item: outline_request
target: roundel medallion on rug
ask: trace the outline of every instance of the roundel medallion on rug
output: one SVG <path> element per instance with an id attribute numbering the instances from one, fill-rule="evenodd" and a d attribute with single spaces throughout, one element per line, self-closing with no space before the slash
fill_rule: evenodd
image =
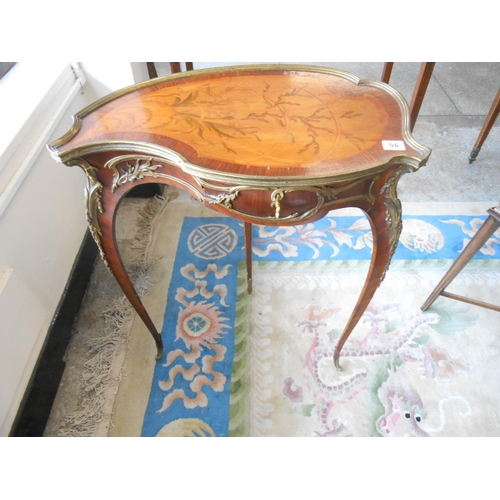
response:
<path id="1" fill-rule="evenodd" d="M 234 230 L 227 225 L 223 224 L 206 224 L 198 227 L 189 234 L 188 241 L 188 247 L 191 252 L 198 257 L 209 260 L 218 259 L 222 258 L 231 253 L 237 245 L 238 238 Z"/>

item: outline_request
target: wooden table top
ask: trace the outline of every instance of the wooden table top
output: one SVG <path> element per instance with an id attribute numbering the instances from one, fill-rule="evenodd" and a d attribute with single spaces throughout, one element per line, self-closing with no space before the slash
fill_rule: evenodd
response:
<path id="1" fill-rule="evenodd" d="M 317 178 L 342 177 L 376 169 L 403 156 L 419 163 L 430 154 L 430 150 L 413 140 L 408 128 L 408 106 L 399 93 L 386 84 L 361 80 L 346 72 L 319 67 L 270 65 L 266 66 L 246 66 L 193 71 L 147 81 L 111 94 L 86 108 L 74 117 L 74 125 L 68 133 L 48 148 L 61 162 L 87 153 L 109 148 L 148 153 L 163 157 L 185 169 L 237 177 L 256 176 L 263 178 Z"/>

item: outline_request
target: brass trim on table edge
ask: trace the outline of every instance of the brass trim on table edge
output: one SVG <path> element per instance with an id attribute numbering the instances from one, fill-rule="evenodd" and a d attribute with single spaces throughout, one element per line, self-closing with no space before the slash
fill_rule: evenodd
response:
<path id="1" fill-rule="evenodd" d="M 136 141 L 103 141 L 91 143 L 73 148 L 60 152 L 53 147 L 53 143 L 47 146 L 53 158 L 60 163 L 66 163 L 75 158 L 79 158 L 95 153 L 124 151 L 147 155 L 155 156 L 172 165 L 180 168 L 186 173 L 195 177 L 200 177 L 212 181 L 230 184 L 242 183 L 258 187 L 271 187 L 277 183 L 286 186 L 299 184 L 306 186 L 353 180 L 362 176 L 379 173 L 385 170 L 388 166 L 399 163 L 412 166 L 417 169 L 425 165 L 431 153 L 431 149 L 422 146 L 427 153 L 423 158 L 402 154 L 394 155 L 387 163 L 378 164 L 359 171 L 342 174 L 334 174 L 311 176 L 285 176 L 263 177 L 255 175 L 217 171 L 191 163 L 183 156 L 168 148 L 154 144 Z"/>
<path id="2" fill-rule="evenodd" d="M 287 221 L 295 220 L 299 221 L 314 215 L 324 206 L 328 206 L 347 201 L 360 200 L 364 200 L 373 205 L 376 201 L 376 197 L 373 193 L 373 187 L 376 181 L 380 180 L 380 175 L 371 175 L 355 179 L 348 185 L 337 187 L 325 185 L 299 185 L 284 187 L 276 185 L 265 187 L 244 186 L 240 185 L 236 186 L 226 186 L 212 185 L 204 179 L 200 178 L 196 179 L 201 187 L 224 192 L 228 194 L 220 194 L 216 195 L 216 203 L 221 204 L 231 212 L 252 218 L 261 222 L 274 220 Z M 240 192 L 249 190 L 262 190 L 271 191 L 270 198 L 270 207 L 275 209 L 275 217 L 258 217 L 235 210 L 232 205 L 232 201 L 237 198 Z M 317 205 L 300 215 L 298 213 L 282 218 L 280 217 L 281 203 L 286 194 L 296 191 L 309 192 L 316 194 L 317 198 Z M 345 198 L 338 197 L 341 193 L 355 187 L 357 184 L 371 180 L 370 186 L 367 194 L 360 194 Z"/>
<path id="3" fill-rule="evenodd" d="M 265 217 L 248 214 L 225 206 L 225 207 L 230 213 L 244 217 L 256 224 L 267 225 L 275 221 L 290 223 L 290 222 L 299 223 L 316 215 L 322 207 L 333 207 L 337 204 L 358 200 L 363 200 L 371 203 L 371 197 L 368 195 L 356 195 L 349 197 L 325 202 L 324 198 L 318 197 L 318 202 L 316 206 L 301 214 L 296 212 L 293 214 L 278 219 L 276 216 L 271 216 Z M 210 203 L 215 203 L 220 204 L 218 201 Z"/>
<path id="4" fill-rule="evenodd" d="M 180 80 L 206 74 L 217 74 L 245 72 L 258 70 L 265 71 L 298 71 L 328 74 L 340 77 L 350 81 L 356 85 L 364 85 L 374 87 L 385 91 L 393 97 L 399 105 L 402 112 L 402 130 L 405 141 L 417 151 L 421 151 L 426 157 L 430 154 L 429 148 L 421 145 L 413 138 L 410 129 L 410 116 L 408 104 L 401 93 L 386 83 L 365 79 L 343 70 L 312 65 L 286 64 L 268 64 L 266 65 L 245 65 L 200 69 L 157 78 L 131 85 L 107 95 L 84 108 L 76 114 L 72 116 L 73 122 L 70 130 L 60 138 L 48 145 L 50 151 L 55 153 L 59 147 L 71 140 L 77 134 L 81 127 L 82 119 L 96 109 L 120 97 L 138 90 L 173 80 Z M 428 150 L 428 155 L 424 153 Z"/>
<path id="5" fill-rule="evenodd" d="M 305 186 L 301 184 L 285 186 L 281 186 L 277 183 L 268 186 L 228 185 L 221 186 L 212 184 L 205 179 L 193 176 L 193 180 L 197 183 L 200 188 L 214 190 L 216 194 L 204 193 L 191 184 L 171 175 L 156 171 L 164 165 L 155 163 L 160 162 L 166 163 L 160 158 L 151 156 L 121 155 L 110 159 L 103 167 L 113 170 L 113 180 L 110 191 L 114 192 L 116 188 L 129 182 L 133 183 L 146 177 L 160 178 L 180 183 L 190 191 L 203 203 L 220 205 L 233 214 L 249 218 L 254 221 L 263 223 L 274 221 L 297 222 L 308 218 L 314 215 L 324 206 L 330 206 L 347 201 L 362 200 L 374 204 L 377 198 L 373 193 L 373 186 L 380 178 L 380 174 L 359 177 L 345 186 L 309 185 Z M 241 192 L 250 190 L 261 190 L 270 191 L 270 207 L 275 207 L 275 216 L 259 217 L 236 210 L 233 206 L 233 202 Z M 318 201 L 315 206 L 301 214 L 297 213 L 281 218 L 280 213 L 281 207 L 280 203 L 284 198 L 286 194 L 295 191 L 305 191 L 315 193 Z M 343 198 L 339 195 L 361 183 L 371 181 L 368 193 Z M 125 168 L 119 168 L 120 163 L 125 163 Z"/>
<path id="6" fill-rule="evenodd" d="M 159 168 L 163 168 L 165 163 L 162 159 L 149 156 L 124 155 L 113 158 L 104 164 L 104 168 L 107 168 L 113 170 L 113 182 L 111 187 L 111 191 L 114 192 L 116 188 L 128 182 L 134 182 L 137 180 L 141 180 L 146 177 L 160 178 L 163 174 L 155 172 Z M 128 171 L 122 168 L 120 172 L 117 166 L 121 163 L 127 163 Z M 162 162 L 161 164 L 151 165 L 154 160 Z M 129 164 L 129 161 L 135 161 L 135 165 Z M 140 163 L 142 160 L 144 163 Z"/>
<path id="7" fill-rule="evenodd" d="M 388 270 L 394 254 L 397 248 L 403 227 L 402 216 L 402 205 L 397 194 L 397 186 L 402 175 L 406 173 L 415 172 L 417 169 L 410 165 L 402 165 L 395 170 L 391 176 L 380 189 L 380 195 L 385 195 L 386 216 L 385 218 L 389 231 L 389 256 L 387 264 L 380 281 L 382 283 Z"/>
<path id="8" fill-rule="evenodd" d="M 101 258 L 106 267 L 112 275 L 114 274 L 105 255 L 101 240 L 102 232 L 98 218 L 98 212 L 103 214 L 102 196 L 103 184 L 97 178 L 96 172 L 99 170 L 90 164 L 85 160 L 81 158 L 76 158 L 68 162 L 68 166 L 79 166 L 85 173 L 87 177 L 87 184 L 85 188 L 85 206 L 87 223 L 91 234 L 98 247 Z"/>
<path id="9" fill-rule="evenodd" d="M 400 106 L 402 113 L 402 134 L 406 144 L 410 145 L 413 149 L 423 152 L 427 150 L 428 154 L 424 157 L 428 158 L 433 150 L 417 142 L 413 136 L 410 127 L 410 113 L 408 105 L 405 99 L 401 93 L 391 86 L 383 82 L 364 80 L 359 84 L 378 88 L 384 90 L 389 94 L 393 96 Z"/>
<path id="10" fill-rule="evenodd" d="M 146 176 L 167 179 L 183 186 L 203 203 L 220 205 L 229 212 L 249 219 L 256 223 L 269 223 L 274 221 L 287 222 L 300 222 L 313 216 L 323 207 L 332 207 L 336 204 L 357 200 L 367 201 L 373 205 L 378 197 L 371 192 L 376 182 L 380 179 L 380 175 L 367 175 L 355 178 L 351 184 L 337 188 L 324 185 L 300 184 L 281 186 L 275 181 L 266 186 L 244 185 L 219 186 L 210 184 L 206 179 L 198 177 L 193 178 L 201 188 L 217 190 L 227 194 L 210 194 L 204 193 L 191 184 L 173 175 L 155 172 L 164 165 L 150 165 L 155 161 L 165 162 L 163 159 L 149 156 L 121 155 L 109 160 L 104 166 L 115 171 L 111 191 L 128 182 L 132 183 Z M 87 222 L 91 233 L 99 249 L 100 256 L 108 270 L 113 274 L 104 252 L 101 240 L 102 232 L 98 219 L 98 212 L 103 213 L 102 197 L 103 185 L 96 176 L 98 169 L 83 158 L 74 158 L 66 162 L 68 166 L 78 166 L 83 169 L 87 177 L 87 185 L 85 189 L 85 201 Z M 401 164 L 379 190 L 379 194 L 386 196 L 386 222 L 390 233 L 389 250 L 389 259 L 381 279 L 383 281 L 397 247 L 402 229 L 402 206 L 397 194 L 397 184 L 403 174 L 416 171 L 419 167 L 409 164 Z M 273 191 L 270 197 L 271 207 L 276 207 L 275 216 L 259 217 L 233 209 L 232 202 L 242 191 L 254 189 Z M 301 214 L 295 213 L 283 218 L 279 217 L 280 207 L 279 201 L 283 199 L 286 193 L 299 190 L 313 192 L 317 195 L 317 205 Z M 371 180 L 371 183 L 367 193 L 344 198 L 336 196 L 359 183 Z M 118 163 L 135 161 L 136 165 L 129 165 L 130 171 L 118 171 Z"/>

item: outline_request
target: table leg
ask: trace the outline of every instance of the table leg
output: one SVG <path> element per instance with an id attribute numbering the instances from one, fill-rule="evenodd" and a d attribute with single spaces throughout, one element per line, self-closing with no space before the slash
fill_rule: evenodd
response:
<path id="1" fill-rule="evenodd" d="M 399 173 L 386 184 L 382 188 L 380 197 L 373 206 L 365 207 L 360 206 L 369 220 L 373 237 L 373 248 L 370 266 L 364 286 L 356 304 L 353 312 L 335 348 L 333 359 L 337 371 L 342 371 L 339 361 L 340 354 L 342 348 L 372 299 L 375 292 L 383 280 L 393 254 L 398 243 L 402 227 L 402 220 L 401 203 L 395 195 L 396 184 L 401 174 Z"/>
<path id="2" fill-rule="evenodd" d="M 484 142 L 488 136 L 500 112 L 500 87 L 495 99 L 491 107 L 478 137 L 470 154 L 469 159 L 469 164 L 473 163 L 476 159 L 479 153 Z"/>
<path id="3" fill-rule="evenodd" d="M 413 131 L 419 112 L 425 96 L 428 85 L 430 81 L 435 64 L 435 62 L 426 62 L 422 63 L 418 78 L 414 91 L 410 105 L 410 131 Z"/>
<path id="4" fill-rule="evenodd" d="M 246 256 L 247 278 L 247 283 L 248 293 L 252 293 L 252 224 L 244 221 L 244 232 L 245 250 Z"/>
<path id="5" fill-rule="evenodd" d="M 98 216 L 100 235 L 96 239 L 95 226 L 91 226 L 89 220 L 89 226 L 100 249 L 102 257 L 106 266 L 114 276 L 125 295 L 148 329 L 155 340 L 157 351 L 156 359 L 161 359 L 163 352 L 163 343 L 161 337 L 151 319 L 137 293 L 129 276 L 120 256 L 116 240 L 114 222 L 117 205 L 107 210 L 106 215 L 100 214 Z"/>
<path id="6" fill-rule="evenodd" d="M 422 311 L 426 311 L 444 291 L 453 280 L 469 262 L 495 232 L 500 226 L 500 220 L 492 215 L 490 215 L 465 248 L 435 288 L 421 308 Z"/>
<path id="7" fill-rule="evenodd" d="M 392 71 L 394 63 L 392 62 L 385 62 L 381 79 L 382 82 L 389 84 L 390 78 Z"/>

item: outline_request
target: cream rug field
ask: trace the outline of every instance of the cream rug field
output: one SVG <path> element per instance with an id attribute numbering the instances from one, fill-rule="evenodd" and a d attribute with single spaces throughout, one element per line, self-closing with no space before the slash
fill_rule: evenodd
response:
<path id="1" fill-rule="evenodd" d="M 500 436 L 500 314 L 440 297 L 425 314 L 419 308 L 483 221 L 486 209 L 497 204 L 403 204 L 404 226 L 401 240 L 387 276 L 341 354 L 342 373 L 335 371 L 331 358 L 335 346 L 364 282 L 371 253 L 371 233 L 363 213 L 353 210 L 336 211 L 314 224 L 288 228 L 253 227 L 254 282 L 251 296 L 246 290 L 242 223 L 216 215 L 179 191 L 156 215 L 147 257 L 153 261 L 149 277 L 151 284 L 143 299 L 155 323 L 163 328 L 166 355 L 156 363 L 154 343 L 138 318 L 133 320 L 117 393 L 112 395 L 113 405 L 108 436 Z M 500 236 L 496 234 L 447 290 L 498 305 L 500 282 Z"/>

